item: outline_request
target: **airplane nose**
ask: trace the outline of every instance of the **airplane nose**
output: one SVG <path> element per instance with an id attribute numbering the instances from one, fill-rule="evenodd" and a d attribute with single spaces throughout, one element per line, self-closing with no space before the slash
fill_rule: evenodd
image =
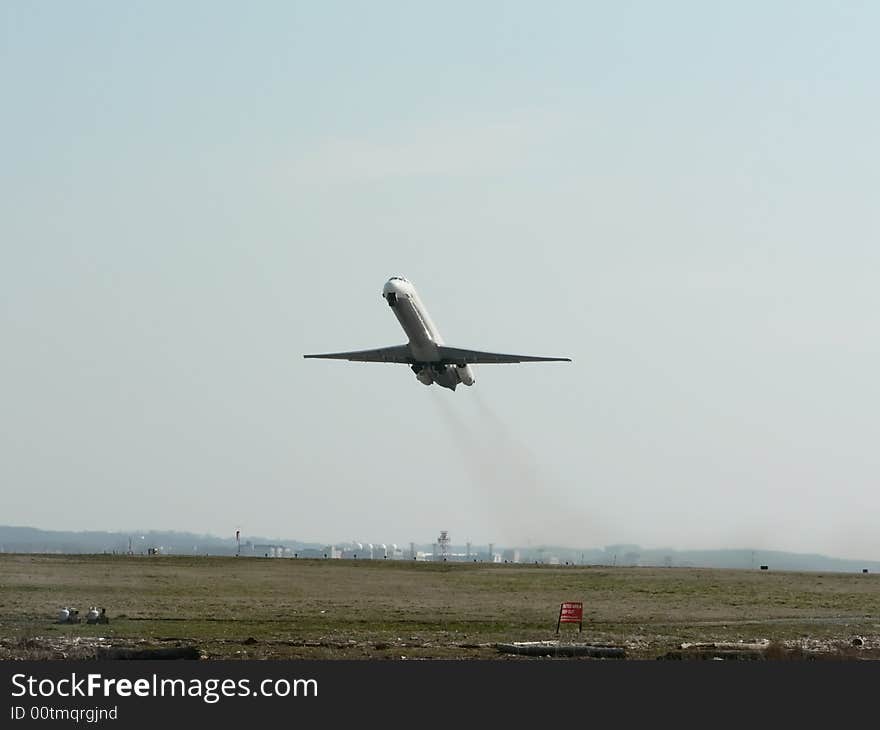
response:
<path id="1" fill-rule="evenodd" d="M 407 286 L 405 280 L 396 276 L 385 283 L 382 294 L 382 295 L 392 308 L 396 303 L 397 297 L 407 296 Z"/>

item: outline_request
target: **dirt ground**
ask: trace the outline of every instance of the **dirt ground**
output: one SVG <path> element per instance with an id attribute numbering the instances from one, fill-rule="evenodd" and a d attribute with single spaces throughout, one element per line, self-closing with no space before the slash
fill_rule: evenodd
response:
<path id="1" fill-rule="evenodd" d="M 0 659 L 74 659 L 108 655 L 116 650 L 194 649 L 204 659 L 492 659 L 527 660 L 533 657 L 499 651 L 498 644 L 545 642 L 539 656 L 563 655 L 556 644 L 622 647 L 629 659 L 880 659 L 880 575 L 834 573 L 806 573 L 674 568 L 640 568 L 389 561 L 97 555 L 1 555 L 0 560 Z M 90 606 L 106 607 L 109 624 L 58 624 L 58 611 L 65 606 L 77 607 L 84 618 Z M 583 601 L 585 617 L 583 633 L 567 624 L 556 634 L 559 606 L 562 601 Z"/>

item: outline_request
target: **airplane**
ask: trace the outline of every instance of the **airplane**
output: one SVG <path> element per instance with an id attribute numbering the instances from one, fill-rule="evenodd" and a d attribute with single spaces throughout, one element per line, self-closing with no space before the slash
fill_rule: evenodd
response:
<path id="1" fill-rule="evenodd" d="M 436 384 L 454 391 L 459 383 L 472 387 L 475 382 L 471 364 L 510 363 L 557 361 L 571 362 L 570 358 L 558 357 L 543 357 L 484 352 L 447 346 L 444 342 L 421 301 L 413 284 L 402 276 L 392 276 L 383 287 L 382 296 L 392 309 L 409 340 L 406 344 L 369 350 L 321 354 L 304 355 L 305 358 L 339 359 L 353 361 L 409 364 L 419 382 L 428 386 Z"/>

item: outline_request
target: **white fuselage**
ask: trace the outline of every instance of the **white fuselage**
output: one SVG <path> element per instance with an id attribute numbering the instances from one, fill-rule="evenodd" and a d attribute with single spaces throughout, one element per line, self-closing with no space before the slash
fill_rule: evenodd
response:
<path id="1" fill-rule="evenodd" d="M 441 359 L 436 345 L 444 344 L 443 340 L 420 299 L 414 286 L 403 277 L 393 277 L 384 284 L 382 296 L 391 307 L 408 338 L 408 344 L 412 357 L 419 365 L 412 366 L 420 382 L 429 385 L 434 383 L 454 390 L 457 384 L 473 385 L 475 381 L 470 365 L 459 366 L 439 363 Z"/>

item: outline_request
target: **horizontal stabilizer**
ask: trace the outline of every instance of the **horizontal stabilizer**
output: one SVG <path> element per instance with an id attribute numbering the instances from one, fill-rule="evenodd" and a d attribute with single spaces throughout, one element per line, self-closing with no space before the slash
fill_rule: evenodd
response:
<path id="1" fill-rule="evenodd" d="M 571 358 L 532 356 L 486 352 L 450 347 L 441 344 L 438 348 L 442 364 L 497 364 L 531 362 L 562 361 L 571 362 Z"/>

